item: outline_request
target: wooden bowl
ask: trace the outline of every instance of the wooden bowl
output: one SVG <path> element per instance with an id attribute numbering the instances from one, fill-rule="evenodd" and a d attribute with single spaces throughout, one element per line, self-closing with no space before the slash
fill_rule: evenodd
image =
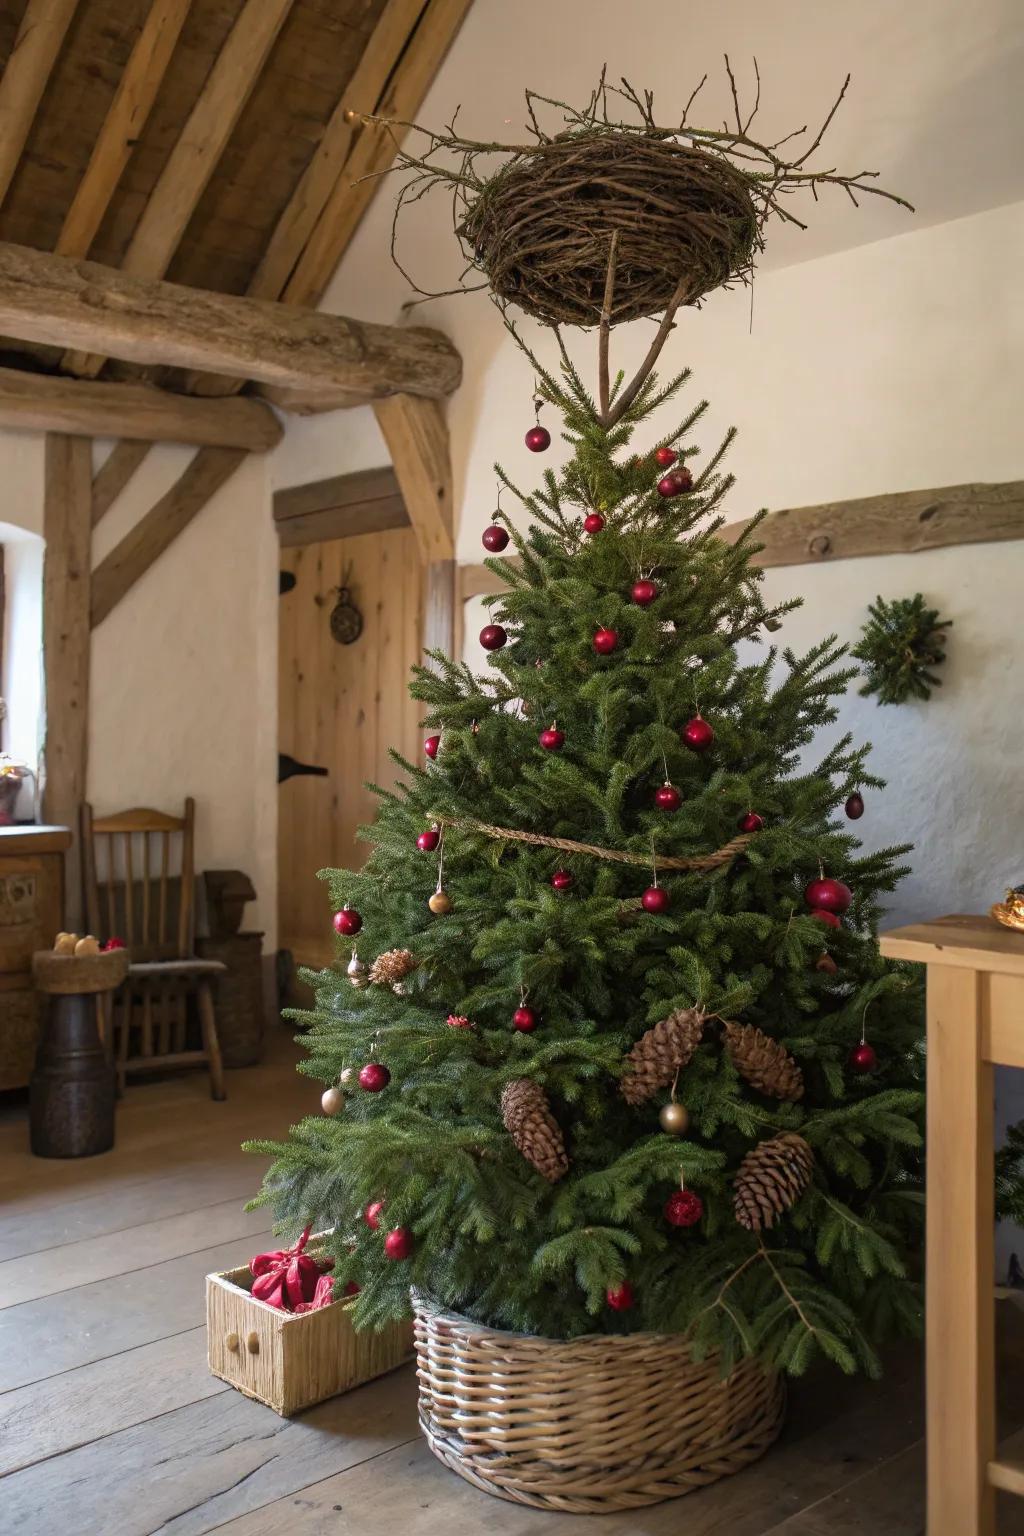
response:
<path id="1" fill-rule="evenodd" d="M 131 959 L 128 950 L 123 948 L 84 956 L 60 955 L 48 950 L 35 951 L 32 958 L 33 979 L 37 990 L 50 995 L 78 995 L 100 993 L 114 990 L 122 984 L 128 973 Z"/>

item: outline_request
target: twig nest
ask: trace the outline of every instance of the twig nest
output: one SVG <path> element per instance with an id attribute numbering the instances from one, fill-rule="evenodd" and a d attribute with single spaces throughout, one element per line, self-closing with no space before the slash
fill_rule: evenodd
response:
<path id="1" fill-rule="evenodd" d="M 495 294 L 547 323 L 595 326 L 600 320 L 612 234 L 618 232 L 617 270 L 611 320 L 619 323 L 663 313 L 682 280 L 686 304 L 750 270 L 758 236 L 757 216 L 745 176 L 722 156 L 657 136 L 612 129 L 563 136 L 515 156 L 484 185 L 458 230 L 471 247 Z"/>

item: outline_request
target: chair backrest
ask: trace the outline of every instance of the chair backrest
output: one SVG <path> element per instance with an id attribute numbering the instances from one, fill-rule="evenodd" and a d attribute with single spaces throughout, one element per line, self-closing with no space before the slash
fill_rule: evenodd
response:
<path id="1" fill-rule="evenodd" d="M 194 800 L 187 798 L 181 818 L 148 808 L 137 808 L 97 818 L 88 803 L 82 806 L 81 819 L 84 902 L 89 931 L 104 940 L 116 936 L 125 939 L 135 960 L 165 960 L 192 957 L 194 940 L 194 869 L 193 854 Z"/>

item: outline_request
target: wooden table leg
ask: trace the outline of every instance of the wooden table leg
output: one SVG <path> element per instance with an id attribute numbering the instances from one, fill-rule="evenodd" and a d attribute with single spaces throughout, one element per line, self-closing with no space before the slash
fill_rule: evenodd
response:
<path id="1" fill-rule="evenodd" d="M 927 1351 L 928 1536 L 994 1536 L 994 1493 L 987 1480 L 988 1463 L 995 1456 L 993 1069 L 981 1056 L 983 978 L 971 970 L 932 964 L 928 966 L 927 1235 Z"/>

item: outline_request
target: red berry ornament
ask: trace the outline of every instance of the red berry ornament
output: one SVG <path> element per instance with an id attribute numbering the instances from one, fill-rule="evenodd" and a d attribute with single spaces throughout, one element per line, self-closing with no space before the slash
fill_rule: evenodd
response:
<path id="1" fill-rule="evenodd" d="M 665 1219 L 670 1225 L 680 1227 L 690 1227 L 696 1225 L 701 1219 L 704 1213 L 703 1200 L 695 1193 L 688 1190 L 680 1190 L 673 1193 L 666 1201 L 663 1212 Z"/>
<path id="2" fill-rule="evenodd" d="M 551 444 L 551 436 L 547 429 L 538 423 L 525 434 L 525 444 L 530 451 L 536 453 L 546 451 Z"/>
<path id="3" fill-rule="evenodd" d="M 557 891 L 568 890 L 574 883 L 574 876 L 570 871 L 563 869 L 554 871 L 550 878 L 550 884 Z"/>
<path id="4" fill-rule="evenodd" d="M 366 1224 L 373 1230 L 377 1230 L 384 1210 L 384 1201 L 379 1199 L 369 1203 L 365 1208 L 363 1214 Z"/>
<path id="5" fill-rule="evenodd" d="M 431 829 L 420 833 L 416 839 L 417 847 L 420 851 L 429 852 L 433 851 L 437 848 L 440 838 L 439 832 L 435 829 Z"/>
<path id="6" fill-rule="evenodd" d="M 590 535 L 594 535 L 600 532 L 605 526 L 605 518 L 596 512 L 592 512 L 585 517 L 583 521 L 583 528 L 586 533 Z"/>
<path id="7" fill-rule="evenodd" d="M 848 818 L 852 820 L 860 819 L 863 816 L 865 807 L 863 798 L 860 793 L 855 791 L 848 798 L 845 805 L 845 811 Z"/>
<path id="8" fill-rule="evenodd" d="M 827 925 L 837 929 L 841 928 L 841 920 L 835 913 L 822 909 L 814 909 L 809 914 L 809 916 Z"/>
<path id="9" fill-rule="evenodd" d="M 597 630 L 593 638 L 593 645 L 596 652 L 603 655 L 609 654 L 616 649 L 618 642 L 618 633 L 611 629 L 602 627 Z"/>
<path id="10" fill-rule="evenodd" d="M 658 466 L 664 469 L 669 469 L 675 464 L 678 458 L 677 452 L 667 445 L 663 445 L 656 449 L 654 453 L 654 459 Z"/>
<path id="11" fill-rule="evenodd" d="M 679 809 L 682 803 L 682 796 L 678 789 L 667 781 L 654 792 L 654 803 L 658 809 L 668 812 L 673 812 Z"/>
<path id="12" fill-rule="evenodd" d="M 643 908 L 649 913 L 656 914 L 664 914 L 670 907 L 670 898 L 667 891 L 663 887 L 651 886 L 643 894 L 641 900 Z"/>
<path id="13" fill-rule="evenodd" d="M 384 1090 L 390 1082 L 391 1075 L 388 1069 L 380 1063 L 371 1062 L 364 1065 L 360 1070 L 358 1077 L 359 1084 L 366 1091 L 376 1093 Z"/>
<path id="14" fill-rule="evenodd" d="M 361 915 L 357 910 L 346 905 L 334 914 L 333 925 L 336 932 L 342 936 L 354 936 L 362 929 L 362 920 Z"/>
<path id="15" fill-rule="evenodd" d="M 507 530 L 499 525 L 489 525 L 482 533 L 482 544 L 484 548 L 493 553 L 501 552 L 506 548 L 509 542 L 509 534 Z"/>
<path id="16" fill-rule="evenodd" d="M 762 830 L 764 826 L 764 820 L 760 815 L 752 811 L 748 811 L 747 813 L 740 817 L 738 824 L 741 831 L 745 833 L 753 833 Z"/>
<path id="17" fill-rule="evenodd" d="M 850 906 L 853 898 L 850 889 L 841 881 L 830 878 L 821 878 L 810 881 L 804 892 L 805 900 L 810 907 L 824 910 L 839 914 L 846 912 Z"/>
<path id="18" fill-rule="evenodd" d="M 691 750 L 699 753 L 708 750 L 715 740 L 715 734 L 711 725 L 698 714 L 685 724 L 681 732 L 681 740 Z"/>
<path id="19" fill-rule="evenodd" d="M 533 1009 L 525 1005 L 521 1005 L 513 1014 L 513 1026 L 517 1031 L 527 1033 L 533 1032 L 539 1024 L 539 1016 Z"/>
<path id="20" fill-rule="evenodd" d="M 834 975 L 838 972 L 838 966 L 835 960 L 825 952 L 816 960 L 815 969 L 823 974 Z"/>
<path id="21" fill-rule="evenodd" d="M 627 1311 L 631 1309 L 636 1301 L 633 1289 L 626 1280 L 617 1286 L 608 1288 L 606 1292 L 606 1301 L 609 1307 L 616 1311 Z"/>
<path id="22" fill-rule="evenodd" d="M 489 624 L 482 629 L 479 636 L 480 643 L 487 651 L 495 651 L 501 649 L 507 642 L 507 633 L 501 625 L 495 624 Z"/>
<path id="23" fill-rule="evenodd" d="M 659 590 L 656 584 L 649 579 L 644 578 L 636 580 L 631 589 L 632 602 L 644 607 L 651 604 L 659 594 Z"/>
<path id="24" fill-rule="evenodd" d="M 388 1232 L 384 1240 L 384 1251 L 387 1258 L 395 1261 L 407 1259 L 412 1255 L 414 1248 L 414 1240 L 411 1231 L 404 1227 L 398 1227 Z"/>
<path id="25" fill-rule="evenodd" d="M 871 1045 L 862 1039 L 851 1051 L 848 1059 L 848 1063 L 851 1070 L 858 1073 L 865 1074 L 874 1070 L 878 1064 L 877 1054 Z"/>
<path id="26" fill-rule="evenodd" d="M 432 760 L 436 759 L 441 740 L 440 734 L 427 737 L 424 741 L 424 751 L 427 757 Z"/>
<path id="27" fill-rule="evenodd" d="M 672 470 L 656 483 L 658 492 L 664 499 L 670 499 L 681 495 L 689 488 L 682 473 L 676 470 Z"/>
<path id="28" fill-rule="evenodd" d="M 116 936 L 112 936 L 105 941 L 101 948 L 104 952 L 108 952 L 123 949 L 126 947 L 124 939 Z"/>
<path id="29" fill-rule="evenodd" d="M 565 734 L 554 726 L 541 730 L 538 736 L 539 743 L 544 750 L 552 752 L 560 751 L 564 744 Z"/>

